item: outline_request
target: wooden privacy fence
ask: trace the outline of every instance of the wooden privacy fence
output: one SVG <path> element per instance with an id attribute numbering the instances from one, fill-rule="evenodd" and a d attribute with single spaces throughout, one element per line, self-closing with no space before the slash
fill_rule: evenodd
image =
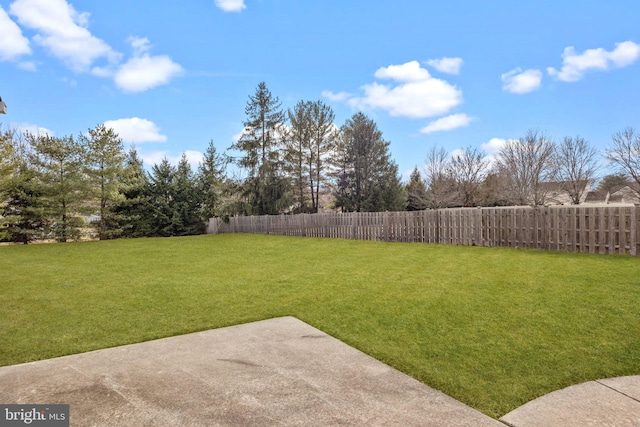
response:
<path id="1" fill-rule="evenodd" d="M 208 233 L 252 233 L 297 236 L 428 243 L 498 247 L 529 248 L 587 253 L 640 255 L 640 206 L 570 206 L 528 207 L 462 208 L 406 212 L 338 213 L 237 217 L 230 218 L 228 223 L 216 218 L 210 220 Z"/>

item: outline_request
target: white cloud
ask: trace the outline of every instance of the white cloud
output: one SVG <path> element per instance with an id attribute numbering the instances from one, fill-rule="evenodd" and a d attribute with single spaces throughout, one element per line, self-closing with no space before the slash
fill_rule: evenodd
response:
<path id="1" fill-rule="evenodd" d="M 246 8 L 246 5 L 244 4 L 244 0 L 214 0 L 215 5 L 222 10 L 226 12 L 239 12 Z"/>
<path id="2" fill-rule="evenodd" d="M 237 143 L 247 130 L 247 129 L 245 126 L 242 130 L 232 136 L 232 139 L 233 143 Z"/>
<path id="3" fill-rule="evenodd" d="M 428 134 L 433 132 L 442 131 L 446 131 L 468 126 L 474 118 L 470 117 L 465 114 L 454 114 L 441 118 L 430 123 L 425 127 L 421 129 L 421 133 Z"/>
<path id="4" fill-rule="evenodd" d="M 512 139 L 496 138 L 492 138 L 488 142 L 481 144 L 482 150 L 488 155 L 484 158 L 488 162 L 490 169 L 496 164 L 498 155 L 502 147 L 509 141 L 516 141 Z"/>
<path id="5" fill-rule="evenodd" d="M 455 75 L 459 74 L 461 67 L 463 63 L 463 59 L 456 57 L 452 58 L 446 57 L 445 58 L 435 59 L 426 60 L 426 64 L 432 67 L 441 72 Z"/>
<path id="6" fill-rule="evenodd" d="M 76 72 L 86 72 L 95 61 L 103 57 L 110 63 L 117 62 L 120 56 L 107 43 L 91 34 L 87 28 L 88 24 L 89 14 L 77 12 L 72 6 L 64 0 L 15 0 L 10 7 L 10 13 L 18 18 L 19 23 L 38 32 L 32 40 L 49 50 L 51 54 L 60 59 Z"/>
<path id="7" fill-rule="evenodd" d="M 104 126 L 108 128 L 112 128 L 120 137 L 125 142 L 133 143 L 156 142 L 163 142 L 167 141 L 167 137 L 161 133 L 155 123 L 146 119 L 135 117 L 130 118 L 118 119 L 104 122 Z"/>
<path id="8" fill-rule="evenodd" d="M 341 92 L 335 93 L 327 90 L 323 90 L 321 94 L 323 97 L 327 98 L 332 101 L 344 101 L 353 96 L 352 94 L 345 92 Z"/>
<path id="9" fill-rule="evenodd" d="M 535 90 L 540 87 L 542 78 L 542 71 L 533 69 L 522 70 L 521 68 L 517 68 L 501 75 L 501 78 L 503 82 L 503 90 L 517 94 L 524 94 Z"/>
<path id="10" fill-rule="evenodd" d="M 404 64 L 396 65 L 392 65 L 380 68 L 375 72 L 374 76 L 379 79 L 390 79 L 402 82 L 422 82 L 431 79 L 429 72 L 425 69 L 421 67 L 417 61 L 411 61 Z"/>
<path id="11" fill-rule="evenodd" d="M 139 153 L 139 155 L 146 167 L 149 167 L 160 164 L 165 158 L 175 167 L 181 159 L 182 154 L 176 156 L 168 154 L 166 151 L 155 151 L 148 153 Z M 198 151 L 187 150 L 184 153 L 187 158 L 187 161 L 193 170 L 195 170 L 203 160 L 204 157 L 202 153 Z"/>
<path id="12" fill-rule="evenodd" d="M 36 31 L 34 41 L 44 47 L 54 56 L 62 61 L 75 72 L 89 72 L 98 77 L 114 79 L 114 83 L 121 89 L 128 92 L 141 92 L 167 83 L 174 77 L 182 73 L 184 69 L 167 55 L 152 56 L 148 53 L 150 49 L 149 38 L 132 36 L 127 39 L 133 50 L 133 56 L 126 62 L 121 65 L 122 54 L 112 49 L 110 45 L 91 34 L 88 29 L 89 13 L 79 12 L 65 0 L 15 0 L 10 7 L 10 13 L 17 17 L 19 23 Z M 21 65 L 24 69 L 35 70 L 35 62 L 26 62 Z M 17 30 L 20 37 L 20 30 L 12 21 L 7 20 L 16 27 L 11 29 L 11 35 Z M 2 16 L 3 12 L 0 8 L 0 29 L 5 27 Z M 7 43 L 3 37 L 0 41 L 0 55 L 3 51 L 2 46 Z M 101 59 L 99 66 L 94 64 Z"/>
<path id="13" fill-rule="evenodd" d="M 612 67 L 624 67 L 629 65 L 636 61 L 640 56 L 640 46 L 632 41 L 625 41 L 620 43 L 616 43 L 614 50 L 608 51 L 603 48 L 588 49 L 582 53 L 576 53 L 574 46 L 566 47 L 562 55 L 563 59 L 563 65 L 561 69 L 557 70 L 552 67 L 547 68 L 548 73 L 559 80 L 567 82 L 573 82 L 581 80 L 587 71 L 592 70 L 608 70 Z"/>
<path id="14" fill-rule="evenodd" d="M 31 61 L 23 61 L 19 63 L 18 62 L 18 67 L 24 70 L 29 71 L 36 71 L 37 69 L 36 63 Z"/>
<path id="15" fill-rule="evenodd" d="M 134 51 L 134 56 L 131 58 L 115 72 L 114 80 L 117 86 L 121 89 L 128 92 L 141 92 L 167 83 L 173 78 L 183 73 L 183 68 L 166 55 L 152 56 L 147 53 L 150 49 L 150 44 L 148 38 L 134 37 L 129 37 L 127 41 L 130 43 Z M 94 69 L 94 73 L 108 73 L 110 70 Z"/>
<path id="16" fill-rule="evenodd" d="M 481 145 L 482 150 L 488 154 L 493 155 L 497 154 L 500 150 L 506 143 L 508 139 L 498 138 L 493 138 L 486 142 Z"/>
<path id="17" fill-rule="evenodd" d="M 135 36 L 130 36 L 127 40 L 133 48 L 134 52 L 134 56 L 140 56 L 149 51 L 150 49 L 150 42 L 148 38 Z"/>
<path id="18" fill-rule="evenodd" d="M 29 55 L 31 52 L 28 39 L 24 37 L 21 30 L 16 23 L 12 20 L 4 9 L 0 5 L 0 27 L 2 34 L 0 38 L 0 61 L 14 60 L 23 55 Z"/>
<path id="19" fill-rule="evenodd" d="M 375 72 L 375 78 L 393 80 L 392 84 L 383 84 L 376 82 L 362 86 L 364 96 L 349 95 L 343 92 L 335 93 L 328 91 L 323 92 L 324 96 L 338 100 L 343 100 L 353 107 L 361 109 L 372 108 L 378 108 L 386 111 L 393 116 L 415 118 L 431 117 L 447 113 L 454 107 L 462 103 L 462 92 L 454 86 L 443 80 L 434 78 L 416 60 L 404 64 L 382 67 Z"/>
<path id="20" fill-rule="evenodd" d="M 114 80 L 117 86 L 125 91 L 132 92 L 141 92 L 167 83 L 175 76 L 182 74 L 183 68 L 178 64 L 174 62 L 166 55 L 155 56 L 145 55 L 132 58 L 117 71 Z"/>
<path id="21" fill-rule="evenodd" d="M 27 133 L 27 132 L 33 135 L 38 136 L 40 135 L 45 136 L 51 136 L 51 137 L 55 136 L 55 133 L 49 129 L 33 124 L 25 122 L 21 123 L 15 124 L 10 125 L 12 129 L 16 129 L 20 132 Z"/>

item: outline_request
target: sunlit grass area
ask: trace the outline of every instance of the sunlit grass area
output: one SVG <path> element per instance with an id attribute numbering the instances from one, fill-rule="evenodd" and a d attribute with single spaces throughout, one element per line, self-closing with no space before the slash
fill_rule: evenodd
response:
<path id="1" fill-rule="evenodd" d="M 640 373 L 640 258 L 488 248 L 296 238 L 255 235 L 222 235 L 178 238 L 124 240 L 62 244 L 0 247 L 0 365 L 14 364 L 287 315 L 294 316 L 445 393 L 496 418 L 542 394 L 582 381 Z"/>

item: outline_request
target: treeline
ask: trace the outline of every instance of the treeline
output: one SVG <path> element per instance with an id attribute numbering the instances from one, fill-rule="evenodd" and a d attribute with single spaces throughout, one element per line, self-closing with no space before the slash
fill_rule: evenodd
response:
<path id="1" fill-rule="evenodd" d="M 100 125 L 80 137 L 24 134 L 6 130 L 0 135 L 0 241 L 26 243 L 36 240 L 54 240 L 60 242 L 79 239 L 89 231 L 89 237 L 103 239 L 123 237 L 176 236 L 203 233 L 205 222 L 212 213 L 223 172 L 222 161 L 211 143 L 198 170 L 194 172 L 184 155 L 176 167 L 165 159 L 146 172 L 135 148 L 125 152 L 122 141 L 114 131 Z"/>
<path id="2" fill-rule="evenodd" d="M 57 137 L 6 130 L 0 132 L 0 241 L 26 243 L 36 240 L 54 240 L 60 242 L 79 239 L 88 232 L 90 238 L 109 239 L 124 237 L 177 236 L 204 233 L 209 217 L 310 212 L 317 212 L 322 204 L 348 211 L 403 210 L 406 206 L 406 194 L 396 165 L 392 160 L 385 140 L 373 121 L 361 113 L 356 114 L 339 129 L 334 124 L 335 117 L 331 108 L 320 101 L 300 101 L 293 109 L 286 111 L 262 82 L 248 101 L 242 136 L 229 149 L 235 156 L 218 153 L 211 141 L 197 170 L 192 169 L 184 154 L 176 167 L 165 158 L 147 171 L 133 146 L 127 153 L 119 136 L 112 130 L 99 125 L 78 136 Z M 247 177 L 233 179 L 227 175 L 230 162 L 242 169 Z"/>
<path id="3" fill-rule="evenodd" d="M 100 125 L 79 136 L 58 137 L 0 130 L 0 241 L 28 243 L 42 238 L 61 242 L 78 239 L 89 230 L 89 237 L 103 239 L 123 237 L 177 236 L 203 233 L 209 217 L 295 213 L 314 213 L 325 207 L 345 212 L 414 210 L 464 206 L 539 205 L 547 203 L 551 181 L 576 204 L 582 199 L 587 183 L 594 183 L 599 163 L 599 153 L 581 137 L 566 137 L 558 142 L 539 131 L 532 130 L 520 139 L 507 141 L 492 162 L 480 149 L 468 147 L 450 154 L 435 146 L 429 151 L 423 168 L 414 170 L 408 183 L 403 183 L 389 151 L 389 146 L 375 122 L 362 113 L 356 113 L 337 128 L 333 110 L 321 101 L 300 101 L 286 112 L 264 83 L 260 83 L 247 102 L 242 136 L 224 153 L 218 153 L 211 141 L 197 169 L 193 170 L 184 154 L 176 167 L 166 159 L 146 170 L 134 147 L 126 151 L 120 138 L 113 130 Z M 630 128 L 614 135 L 605 156 L 617 169 L 617 174 L 605 177 L 599 186 L 604 189 L 627 184 L 640 194 L 640 136 Z M 228 171 L 231 163 L 241 170 L 243 177 L 230 177 Z"/>
<path id="4" fill-rule="evenodd" d="M 506 141 L 492 161 L 480 150 L 471 146 L 457 151 L 451 155 L 441 148 L 433 147 L 428 153 L 423 171 L 414 170 L 407 186 L 408 210 L 433 209 L 452 207 L 529 205 L 536 206 L 559 202 L 558 197 L 568 204 L 579 204 L 596 180 L 603 156 L 584 138 L 567 136 L 558 141 L 537 130 L 529 130 L 523 138 Z M 612 192 L 627 185 L 640 201 L 640 136 L 631 127 L 613 135 L 611 143 L 604 153 L 604 159 L 612 165 L 615 173 L 603 176 L 597 190 Z"/>

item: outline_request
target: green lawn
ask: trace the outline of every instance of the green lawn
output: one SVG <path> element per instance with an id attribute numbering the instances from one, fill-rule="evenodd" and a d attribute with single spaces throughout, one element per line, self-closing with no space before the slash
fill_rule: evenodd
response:
<path id="1" fill-rule="evenodd" d="M 0 247 L 0 365 L 14 364 L 280 316 L 292 315 L 495 418 L 538 396 L 569 385 L 599 378 L 640 374 L 640 258 L 486 248 L 243 235 L 210 236 Z"/>

